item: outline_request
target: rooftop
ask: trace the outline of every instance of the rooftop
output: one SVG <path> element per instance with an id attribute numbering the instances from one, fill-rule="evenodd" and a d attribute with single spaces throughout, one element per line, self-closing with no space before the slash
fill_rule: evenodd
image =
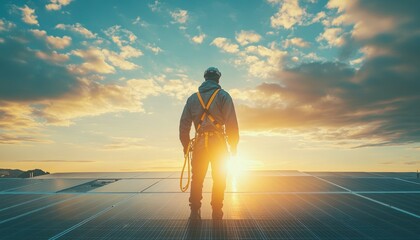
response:
<path id="1" fill-rule="evenodd" d="M 229 177 L 225 198 L 224 219 L 221 224 L 214 224 L 211 219 L 210 199 L 211 195 L 211 178 L 207 177 L 205 182 L 201 224 L 189 224 L 188 219 L 189 213 L 188 200 L 189 194 L 179 192 L 179 172 L 83 173 L 57 173 L 30 179 L 0 179 L 0 239 L 420 239 L 420 182 L 415 173 L 324 172 L 274 171 L 259 171 L 257 172 L 245 172 Z"/>

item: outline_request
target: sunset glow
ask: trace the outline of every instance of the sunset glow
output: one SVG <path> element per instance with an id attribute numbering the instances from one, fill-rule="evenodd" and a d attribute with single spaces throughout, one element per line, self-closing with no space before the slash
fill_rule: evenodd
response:
<path id="1" fill-rule="evenodd" d="M 347 1 L 328 0 L 202 1 L 98 1 L 16 1 L 6 0 L 0 8 L 0 168 L 41 169 L 51 172 L 80 172 L 181 171 L 183 155 L 178 135 L 179 119 L 186 100 L 203 81 L 203 71 L 210 66 L 216 66 L 223 73 L 219 83 L 234 99 L 241 134 L 237 156 L 229 162 L 229 173 L 235 176 L 247 170 L 360 171 L 415 171 L 420 168 L 420 123 L 419 15 L 416 8 L 398 1 L 361 0 Z"/>

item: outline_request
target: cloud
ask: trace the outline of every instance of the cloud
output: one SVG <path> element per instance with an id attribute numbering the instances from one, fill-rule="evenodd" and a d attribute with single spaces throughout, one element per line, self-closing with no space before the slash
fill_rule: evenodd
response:
<path id="1" fill-rule="evenodd" d="M 405 11 L 405 21 L 396 21 L 397 25 L 392 29 L 382 29 L 363 36 L 353 34 L 355 45 L 361 47 L 365 54 L 363 61 L 358 69 L 343 63 L 333 62 L 315 62 L 302 64 L 293 68 L 286 68 L 271 77 L 278 80 L 272 83 L 264 83 L 254 89 L 242 90 L 235 97 L 242 101 L 238 109 L 242 128 L 254 131 L 283 131 L 289 129 L 302 134 L 315 141 L 325 141 L 336 142 L 340 140 L 352 142 L 345 147 L 364 147 L 396 145 L 420 142 L 420 129 L 418 125 L 420 113 L 420 98 L 418 94 L 420 90 L 420 73 L 418 56 L 420 52 L 418 45 L 420 35 L 414 30 L 419 18 L 415 11 Z M 387 19 L 399 18 L 402 13 L 394 10 L 408 8 L 396 2 L 385 4 L 381 1 L 370 1 L 369 7 L 370 15 L 383 15 Z M 348 19 L 354 19 L 361 16 L 356 9 L 367 12 L 364 3 L 356 2 L 349 13 L 344 7 L 341 14 L 346 14 Z M 371 16 L 356 21 L 363 25 L 372 20 Z M 377 22 L 370 22 L 374 27 Z M 344 42 L 343 47 L 350 43 Z"/>
<path id="2" fill-rule="evenodd" d="M 35 51 L 28 48 L 26 43 L 9 38 L 5 42 L 0 44 L 0 64 L 2 73 L 0 76 L 0 100 L 19 101 L 37 100 L 47 98 L 57 98 L 70 91 L 74 90 L 78 84 L 77 78 L 67 71 L 66 67 L 57 64 L 47 57 L 48 53 Z M 53 51 L 51 56 L 55 56 Z"/>
<path id="3" fill-rule="evenodd" d="M 0 32 L 4 31 L 8 31 L 16 26 L 14 23 L 1 19 L 0 20 Z"/>
<path id="4" fill-rule="evenodd" d="M 160 11 L 160 7 L 161 3 L 157 0 L 155 0 L 153 4 L 148 4 L 148 6 L 151 10 L 153 12 L 158 12 Z"/>
<path id="5" fill-rule="evenodd" d="M 26 23 L 32 25 L 38 25 L 39 27 L 39 21 L 38 23 L 37 16 L 35 14 L 35 10 L 30 8 L 26 5 L 25 4 L 23 8 L 17 8 L 22 11 L 22 20 Z"/>
<path id="6" fill-rule="evenodd" d="M 36 51 L 35 53 L 38 58 L 48 61 L 52 63 L 61 63 L 65 62 L 69 60 L 69 56 L 65 54 L 62 54 L 58 53 L 55 51 L 49 52 L 51 53 L 40 51 Z"/>
<path id="7" fill-rule="evenodd" d="M 336 46 L 343 46 L 345 42 L 345 38 L 343 36 L 343 29 L 339 28 L 326 28 L 324 32 L 317 37 L 316 39 L 318 42 L 325 41 L 331 46 L 329 47 Z"/>
<path id="8" fill-rule="evenodd" d="M 269 48 L 260 45 L 256 46 L 249 46 L 239 53 L 238 54 L 238 58 L 233 62 L 237 66 L 248 66 L 248 71 L 250 75 L 262 78 L 266 78 L 270 76 L 279 71 L 282 67 L 282 62 L 283 58 L 287 55 L 287 52 L 279 49 L 273 44 Z"/>
<path id="9" fill-rule="evenodd" d="M 0 145 L 3 144 L 16 144 L 29 143 L 27 142 L 34 143 L 51 143 L 51 141 L 47 140 L 34 136 L 20 135 L 4 133 L 0 133 Z"/>
<path id="10" fill-rule="evenodd" d="M 120 48 L 121 52 L 119 53 L 106 49 L 102 49 L 94 47 L 82 50 L 82 49 L 73 50 L 71 53 L 72 55 L 77 56 L 83 59 L 85 61 L 81 64 L 77 65 L 73 64 L 69 65 L 69 69 L 70 69 L 72 73 L 84 75 L 89 73 L 110 74 L 117 72 L 114 67 L 117 67 L 123 70 L 132 70 L 141 67 L 136 64 L 127 60 L 129 58 L 135 58 L 143 55 L 143 53 L 139 50 L 127 45 Z"/>
<path id="11" fill-rule="evenodd" d="M 120 28 L 122 27 L 118 25 L 114 25 L 116 26 L 113 26 L 104 31 L 107 36 L 111 38 L 111 40 L 115 43 L 120 47 L 122 47 L 125 45 L 133 44 L 137 39 L 137 36 L 132 32 L 126 29 Z"/>
<path id="12" fill-rule="evenodd" d="M 62 37 L 48 36 L 46 31 L 42 30 L 33 29 L 28 31 L 32 32 L 37 38 L 44 39 L 48 45 L 54 48 L 58 49 L 62 49 L 68 47 L 71 43 L 72 40 L 71 37 L 65 36 Z"/>
<path id="13" fill-rule="evenodd" d="M 153 45 L 149 43 L 146 47 L 148 49 L 154 53 L 156 55 L 164 51 L 159 47 L 154 45 Z"/>
<path id="14" fill-rule="evenodd" d="M 217 37 L 212 41 L 210 45 L 214 45 L 222 50 L 222 51 L 230 53 L 237 53 L 239 50 L 239 46 L 236 44 L 232 44 L 229 39 L 221 37 Z"/>
<path id="15" fill-rule="evenodd" d="M 60 10 L 63 6 L 66 6 L 72 2 L 72 0 L 50 0 L 50 3 L 45 6 L 47 10 L 52 11 Z"/>
<path id="16" fill-rule="evenodd" d="M 0 103 L 0 129 L 5 130 L 13 130 L 19 132 L 25 129 L 34 129 L 40 126 L 31 115 L 32 113 L 32 107 L 24 103 L 1 100 Z M 10 136 L 6 138 L 11 138 Z"/>
<path id="17" fill-rule="evenodd" d="M 97 73 L 102 74 L 111 73 L 116 70 L 111 64 L 121 68 L 132 68 L 124 59 L 142 55 L 130 46 L 123 46 L 120 54 L 109 50 L 92 47 L 84 50 L 77 49 L 67 54 L 58 53 L 47 48 L 34 50 L 30 49 L 26 44 L 30 42 L 37 46 L 42 46 L 41 40 L 25 31 L 7 33 L 4 42 L 0 43 L 0 64 L 2 72 L 0 76 L 0 144 L 18 144 L 35 142 L 44 143 L 50 143 L 44 135 L 40 133 L 47 125 L 69 126 L 82 117 L 95 116 L 107 113 L 130 112 L 144 112 L 143 101 L 150 96 L 165 95 L 184 100 L 186 96 L 197 88 L 197 84 L 181 72 L 171 72 L 175 77 L 158 76 L 148 79 L 124 79 L 115 83 L 104 83 L 95 75 L 90 75 L 86 73 Z M 66 63 L 71 55 L 80 57 L 83 62 L 78 65 Z M 34 32 L 42 37 L 47 35 L 42 32 Z"/>
<path id="18" fill-rule="evenodd" d="M 192 37 L 192 41 L 197 44 L 201 44 L 204 40 L 206 36 L 204 33 L 202 33 L 200 34 Z"/>
<path id="19" fill-rule="evenodd" d="M 250 75 L 262 78 L 266 78 L 270 76 L 274 73 L 279 71 L 282 67 L 282 61 L 287 54 L 287 52 L 279 49 L 273 41 L 269 47 L 264 46 L 260 45 L 255 45 L 245 46 L 240 49 L 239 45 L 231 43 L 231 40 L 223 37 L 218 37 L 213 40 L 210 45 L 214 45 L 219 48 L 224 52 L 234 54 L 235 58 L 233 61 L 234 66 L 242 67 L 246 66 Z"/>
<path id="20" fill-rule="evenodd" d="M 300 24 L 302 23 L 302 19 L 305 13 L 305 10 L 300 7 L 299 4 L 298 0 L 283 0 L 281 6 L 277 13 L 270 18 L 272 28 L 276 28 L 283 27 L 283 28 L 288 29 L 292 28 L 295 24 Z M 278 4 L 281 2 L 279 1 L 268 1 L 271 3 Z"/>
<path id="21" fill-rule="evenodd" d="M 52 101 L 44 101 L 38 104 L 41 106 L 33 113 L 38 117 L 43 119 L 49 124 L 61 126 L 67 126 L 73 124 L 73 119 L 89 116 L 97 116 L 105 113 L 126 112 L 144 112 L 142 100 L 150 96 L 159 94 L 159 86 L 151 80 L 143 80 L 131 79 L 126 81 L 124 85 L 108 84 L 103 84 L 86 79 L 80 82 L 81 85 L 77 92 L 59 99 Z"/>
<path id="22" fill-rule="evenodd" d="M 71 65 L 70 70 L 75 73 L 85 74 L 91 72 L 100 73 L 104 74 L 115 73 L 115 68 L 106 62 L 106 54 L 98 48 L 92 47 L 86 50 L 74 50 L 70 53 L 81 58 L 85 61 L 81 65 L 75 66 L 77 65 Z"/>
<path id="23" fill-rule="evenodd" d="M 327 3 L 327 8 L 332 9 L 337 9 L 338 13 L 342 13 L 335 20 L 335 24 L 352 24 L 354 27 L 352 35 L 355 39 L 362 40 L 371 38 L 377 34 L 394 31 L 396 27 L 412 21 L 417 3 L 411 7 L 409 3 L 403 2 L 399 4 L 391 3 L 385 3 L 381 6 L 377 5 L 381 3 L 375 0 L 371 3 L 359 0 L 355 1 L 346 1 L 342 2 L 335 0 Z"/>
<path id="24" fill-rule="evenodd" d="M 334 45 L 339 45 L 343 48 L 358 48 L 365 55 L 353 62 L 360 65 L 357 69 L 344 63 L 332 62 L 314 62 L 302 64 L 293 68 L 286 68 L 272 75 L 273 82 L 262 84 L 253 89 L 239 89 L 231 91 L 234 98 L 240 103 L 237 107 L 242 129 L 260 132 L 275 132 L 295 135 L 316 142 L 326 142 L 343 147 L 362 147 L 385 146 L 415 143 L 420 142 L 419 115 L 420 98 L 417 94 L 420 90 L 420 74 L 418 57 L 420 50 L 417 44 L 420 40 L 416 25 L 420 18 L 411 3 L 375 1 L 330 1 L 329 6 L 336 8 L 341 15 L 334 19 L 336 25 L 340 25 L 339 30 L 330 30 L 330 34 L 324 34 L 322 40 Z M 341 36 L 345 36 L 347 41 L 335 42 Z M 353 32 L 349 35 L 344 31 L 350 27 Z M 314 59 L 317 55 L 306 56 Z M 326 30 L 335 28 L 330 26 Z"/>
<path id="25" fill-rule="evenodd" d="M 140 16 L 135 17 L 137 18 L 131 23 L 134 25 L 139 25 L 143 27 L 149 26 L 148 25 L 148 23 L 143 20 L 142 20 Z"/>
<path id="26" fill-rule="evenodd" d="M 112 65 L 117 67 L 123 70 L 132 70 L 138 68 L 139 66 L 133 63 L 126 60 L 125 59 L 125 58 L 120 55 L 122 54 L 116 54 L 118 53 L 105 49 L 102 50 L 102 51 L 105 56 L 107 57 L 107 59 Z"/>
<path id="27" fill-rule="evenodd" d="M 120 48 L 121 52 L 119 53 L 106 49 L 102 49 L 94 47 L 82 50 L 82 49 L 73 50 L 71 53 L 72 55 L 77 56 L 83 59 L 84 61 L 82 64 L 78 65 L 73 64 L 69 65 L 69 69 L 70 69 L 72 73 L 84 75 L 92 72 L 102 74 L 110 74 L 116 72 L 114 67 L 117 67 L 123 70 L 132 70 L 140 67 L 136 64 L 127 60 L 129 58 L 133 58 L 138 57 L 144 55 L 141 51 L 131 46 L 127 45 Z"/>
<path id="28" fill-rule="evenodd" d="M 406 165 L 420 165 L 420 161 L 416 160 L 418 161 L 409 161 L 403 163 Z"/>
<path id="29" fill-rule="evenodd" d="M 292 45 L 300 47 L 305 48 L 310 46 L 310 43 L 305 41 L 301 38 L 293 38 L 289 39 L 286 39 L 284 42 L 284 47 L 287 47 L 285 48 L 292 46 Z"/>
<path id="30" fill-rule="evenodd" d="M 112 142 L 103 146 L 103 149 L 108 150 L 125 150 L 130 149 L 137 148 L 146 149 L 151 147 L 147 145 L 146 146 L 146 142 L 144 138 L 123 137 L 122 137 L 112 137 Z"/>
<path id="31" fill-rule="evenodd" d="M 256 43 L 260 41 L 261 39 L 261 35 L 258 34 L 253 31 L 248 31 L 240 30 L 242 31 L 236 34 L 236 39 L 239 44 L 243 46 L 251 43 Z"/>
<path id="32" fill-rule="evenodd" d="M 323 11 L 320 12 L 319 11 L 311 21 L 310 23 L 312 24 L 315 23 L 319 22 L 325 18 L 326 18 L 326 13 Z"/>
<path id="33" fill-rule="evenodd" d="M 96 37 L 96 34 L 93 33 L 89 30 L 84 27 L 79 23 L 77 23 L 72 25 L 58 24 L 55 27 L 56 29 L 67 30 L 80 34 L 85 37 L 91 39 Z"/>
<path id="34" fill-rule="evenodd" d="M 178 10 L 170 12 L 171 17 L 177 22 L 181 24 L 185 24 L 187 22 L 188 18 L 188 12 L 187 10 L 179 9 Z"/>

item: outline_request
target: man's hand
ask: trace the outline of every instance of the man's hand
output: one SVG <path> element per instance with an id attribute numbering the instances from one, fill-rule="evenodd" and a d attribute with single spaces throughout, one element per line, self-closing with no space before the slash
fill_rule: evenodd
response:
<path id="1" fill-rule="evenodd" d="M 188 145 L 187 147 L 184 147 L 183 150 L 184 155 L 187 154 L 188 149 Z"/>

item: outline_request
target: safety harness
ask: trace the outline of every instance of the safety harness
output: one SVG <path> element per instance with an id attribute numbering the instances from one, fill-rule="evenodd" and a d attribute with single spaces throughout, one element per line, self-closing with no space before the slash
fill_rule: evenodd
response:
<path id="1" fill-rule="evenodd" d="M 187 150 L 184 155 L 184 162 L 181 174 L 180 181 L 180 188 L 182 192 L 183 192 L 187 191 L 191 180 L 190 171 L 190 163 L 192 159 L 192 155 L 194 148 L 195 142 L 199 135 L 199 131 L 201 127 L 201 125 L 205 119 L 207 117 L 214 125 L 218 130 L 222 129 L 222 127 L 211 114 L 209 111 L 209 109 L 215 98 L 220 89 L 218 89 L 213 92 L 207 104 L 205 104 L 199 91 L 197 94 L 200 103 L 203 109 L 203 113 L 202 114 L 199 122 L 196 129 L 196 133 L 194 138 L 190 140 L 189 144 L 188 145 Z M 185 168 L 188 163 L 188 178 L 187 182 L 185 186 L 183 184 L 183 177 L 185 169 Z M 208 140 L 209 132 L 204 132 L 205 142 L 205 146 L 207 149 L 208 144 Z"/>

